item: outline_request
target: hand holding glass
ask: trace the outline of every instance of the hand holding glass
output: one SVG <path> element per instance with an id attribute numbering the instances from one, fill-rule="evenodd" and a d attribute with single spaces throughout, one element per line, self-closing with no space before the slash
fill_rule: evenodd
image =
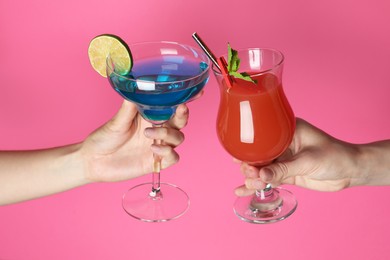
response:
<path id="1" fill-rule="evenodd" d="M 171 42 L 150 42 L 130 45 L 134 65 L 131 71 L 125 75 L 119 74 L 115 69 L 115 65 L 111 58 L 107 57 L 107 75 L 112 87 L 124 98 L 136 104 L 141 115 L 155 127 L 160 127 L 174 115 L 177 105 L 190 101 L 200 92 L 208 81 L 210 61 L 202 51 L 187 45 Z M 160 222 L 174 219 L 184 214 L 189 207 L 189 197 L 182 189 L 174 185 L 160 182 L 160 176 L 161 160 L 158 156 L 154 156 L 154 170 L 152 183 L 144 183 L 129 189 L 123 196 L 123 207 L 128 214 L 140 220 L 148 222 Z M 159 144 L 161 140 L 154 140 L 155 144 Z"/>

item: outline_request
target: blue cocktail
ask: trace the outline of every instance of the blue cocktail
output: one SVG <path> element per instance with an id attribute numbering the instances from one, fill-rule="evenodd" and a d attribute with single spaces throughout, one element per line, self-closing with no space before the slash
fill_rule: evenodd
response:
<path id="1" fill-rule="evenodd" d="M 209 77 L 210 61 L 202 51 L 187 45 L 171 42 L 152 42 L 129 45 L 132 52 L 133 64 L 131 71 L 123 75 L 115 70 L 115 64 L 109 56 L 107 60 L 107 76 L 113 88 L 124 98 L 136 104 L 141 115 L 155 127 L 159 127 L 173 116 L 178 105 L 189 101 L 199 94 L 207 82 Z M 153 222 L 167 221 L 181 216 L 188 209 L 189 201 L 187 194 L 175 185 L 160 182 L 160 158 L 155 156 L 153 179 L 153 183 L 145 183 L 132 188 L 123 196 L 123 206 L 127 213 L 136 218 L 144 221 Z"/>

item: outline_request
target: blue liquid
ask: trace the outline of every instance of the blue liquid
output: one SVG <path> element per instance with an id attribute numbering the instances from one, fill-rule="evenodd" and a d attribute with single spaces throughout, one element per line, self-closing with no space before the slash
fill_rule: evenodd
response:
<path id="1" fill-rule="evenodd" d="M 147 59 L 140 61 L 136 61 L 131 72 L 123 76 L 113 73 L 109 76 L 109 80 L 113 88 L 124 98 L 137 104 L 140 112 L 147 120 L 154 122 L 163 122 L 170 119 L 179 104 L 189 101 L 201 91 L 207 82 L 208 78 L 208 72 L 198 76 L 209 67 L 206 63 L 197 61 L 181 56 L 165 56 L 153 59 Z"/>

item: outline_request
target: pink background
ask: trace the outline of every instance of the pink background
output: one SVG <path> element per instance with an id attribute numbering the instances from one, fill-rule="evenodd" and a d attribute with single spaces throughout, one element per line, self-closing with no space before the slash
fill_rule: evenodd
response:
<path id="1" fill-rule="evenodd" d="M 289 0 L 191 1 L 176 0 L 104 1 L 26 1 L 0 0 L 0 149 L 33 149 L 58 146 L 81 141 L 92 131 L 112 117 L 120 106 L 122 100 L 109 86 L 108 82 L 91 69 L 87 54 L 88 43 L 97 34 L 108 33 L 117 34 L 129 43 L 153 40 L 171 40 L 195 45 L 191 37 L 192 32 L 197 31 L 217 54 L 224 54 L 228 40 L 234 48 L 253 47 L 273 47 L 281 50 L 286 56 L 284 79 L 285 90 L 297 116 L 303 117 L 336 137 L 352 142 L 361 143 L 390 138 L 389 103 L 390 87 L 390 2 L 386 0 L 333 0 L 319 1 Z M 190 104 L 191 114 L 189 125 L 185 129 L 186 141 L 179 149 L 181 162 L 163 173 L 163 180 L 176 183 L 191 194 L 191 208 L 185 216 L 171 223 L 154 224 L 142 223 L 128 217 L 121 207 L 121 196 L 127 188 L 150 178 L 150 176 L 119 183 L 89 185 L 60 194 L 19 204 L 0 207 L 0 259 L 157 259 L 331 259 L 390 259 L 388 243 L 390 236 L 389 187 L 358 187 L 335 193 L 323 193 L 290 186 L 300 203 L 295 214 L 283 222 L 269 225 L 252 225 L 239 221 L 232 212 L 233 189 L 244 181 L 238 169 L 218 143 L 215 131 L 215 121 L 219 99 L 216 81 L 212 75 L 203 98 Z"/>

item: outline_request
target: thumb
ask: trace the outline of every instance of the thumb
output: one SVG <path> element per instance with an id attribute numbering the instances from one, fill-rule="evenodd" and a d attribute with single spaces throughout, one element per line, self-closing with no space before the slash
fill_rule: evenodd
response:
<path id="1" fill-rule="evenodd" d="M 293 184 L 294 176 L 298 175 L 298 171 L 295 166 L 294 161 L 291 161 L 287 162 L 277 162 L 266 166 L 260 169 L 259 175 L 262 182 L 269 183 L 273 184 L 273 186 L 277 186 L 281 184 Z"/>
<path id="2" fill-rule="evenodd" d="M 131 126 L 135 117 L 137 114 L 137 109 L 136 105 L 128 101 L 124 100 L 121 107 L 117 113 L 112 119 L 109 123 L 109 128 L 113 131 L 115 132 L 125 130 L 123 129 L 128 130 Z"/>

